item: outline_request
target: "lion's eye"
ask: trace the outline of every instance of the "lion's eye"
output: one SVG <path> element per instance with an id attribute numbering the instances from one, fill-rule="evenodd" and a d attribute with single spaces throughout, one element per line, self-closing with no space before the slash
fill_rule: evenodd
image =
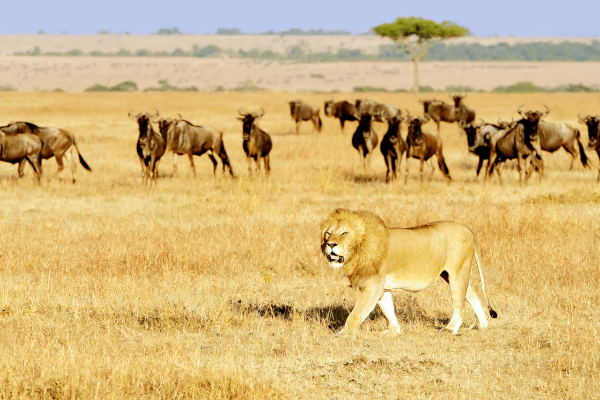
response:
<path id="1" fill-rule="evenodd" d="M 344 232 L 343 231 L 341 235 L 343 236 L 346 236 L 347 234 L 347 232 L 345 231 Z"/>

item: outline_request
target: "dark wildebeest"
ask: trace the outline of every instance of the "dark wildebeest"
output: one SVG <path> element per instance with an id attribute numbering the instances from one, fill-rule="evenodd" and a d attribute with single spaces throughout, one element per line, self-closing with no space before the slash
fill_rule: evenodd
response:
<path id="1" fill-rule="evenodd" d="M 64 168 L 63 157 L 67 158 L 72 174 L 72 182 L 75 183 L 76 179 L 75 175 L 77 166 L 72 154 L 72 149 L 76 150 L 80 162 L 86 170 L 90 171 L 92 170 L 80 154 L 75 136 L 66 130 L 57 128 L 45 127 L 41 127 L 29 122 L 16 122 L 0 128 L 5 134 L 13 135 L 26 133 L 38 136 L 43 141 L 42 154 L 41 152 L 42 159 L 47 159 L 55 157 L 58 167 L 56 172 L 51 179 L 58 175 Z M 22 163 L 27 162 L 23 159 Z"/>
<path id="2" fill-rule="evenodd" d="M 580 158 L 583 166 L 588 168 L 588 160 L 583 146 L 580 141 L 580 131 L 568 124 L 564 123 L 555 123 L 544 121 L 540 121 L 538 130 L 539 132 L 539 139 L 542 151 L 553 153 L 562 147 L 567 151 L 572 158 L 569 170 L 572 169 L 575 161 L 579 153 Z M 574 144 L 577 143 L 579 148 L 579 152 Z"/>
<path id="3" fill-rule="evenodd" d="M 455 121 L 460 122 L 467 124 L 471 123 L 475 120 L 476 114 L 475 109 L 467 105 L 462 101 L 467 96 L 466 92 L 463 96 L 455 94 L 451 96 L 454 102 L 455 113 L 456 113 L 455 117 Z"/>
<path id="4" fill-rule="evenodd" d="M 268 176 L 270 172 L 270 157 L 269 155 L 272 148 L 272 141 L 270 135 L 262 129 L 257 126 L 256 122 L 265 115 L 265 111 L 261 107 L 261 113 L 243 113 L 241 108 L 237 111 L 242 117 L 237 118 L 243 122 L 243 149 L 247 156 L 249 171 L 252 175 L 252 159 L 256 165 L 256 170 L 260 172 L 260 160 L 263 159 L 266 175 Z"/>
<path id="5" fill-rule="evenodd" d="M 466 133 L 468 145 L 468 150 L 479 157 L 476 175 L 478 178 L 484 162 L 487 161 L 489 166 L 490 148 L 490 141 L 492 136 L 504 130 L 507 130 L 514 126 L 514 121 L 510 122 L 500 121 L 496 124 L 487 123 L 483 121 L 479 124 L 471 123 L 465 125 L 462 121 L 458 124 Z M 536 158 L 532 158 L 532 163 L 535 169 L 539 172 L 540 170 L 540 159 Z"/>
<path id="6" fill-rule="evenodd" d="M 455 106 L 440 100 L 432 99 L 434 100 L 419 100 L 423 104 L 424 110 L 424 114 L 429 116 L 437 125 L 437 133 L 440 134 L 440 122 L 447 122 L 452 123 L 456 121 L 456 113 Z"/>
<path id="7" fill-rule="evenodd" d="M 537 170 L 541 181 L 543 174 L 543 160 L 541 154 L 541 146 L 539 140 L 539 121 L 551 111 L 546 105 L 547 111 L 543 113 L 539 111 L 530 111 L 523 113 L 520 106 L 517 111 L 523 118 L 510 128 L 500 131 L 490 137 L 490 155 L 485 180 L 492 174 L 494 166 L 496 168 L 500 182 L 503 183 L 500 171 L 500 164 L 509 159 L 517 159 L 519 174 L 519 181 L 523 182 L 522 175 L 524 171 L 526 173 L 525 182 L 528 180 L 533 168 Z"/>
<path id="8" fill-rule="evenodd" d="M 138 114 L 134 116 L 131 111 L 128 114 L 129 118 L 137 122 L 139 129 L 139 133 L 138 140 L 136 145 L 136 149 L 140 162 L 142 173 L 145 174 L 146 169 L 146 165 L 144 161 L 144 157 L 141 144 L 142 139 L 148 136 L 150 131 L 153 131 L 151 121 L 159 116 L 159 111 L 155 109 L 156 114 L 145 113 L 145 114 L 138 113 Z"/>
<path id="9" fill-rule="evenodd" d="M 7 134 L 0 130 L 0 161 L 8 162 L 12 164 L 19 163 L 18 172 L 20 179 L 24 174 L 24 168 L 25 162 L 29 162 L 33 169 L 38 183 L 42 175 L 42 169 L 41 164 L 43 144 L 41 139 L 37 136 L 29 133 L 13 134 Z"/>
<path id="10" fill-rule="evenodd" d="M 430 181 L 434 172 L 434 168 L 429 160 L 435 154 L 439 167 L 448 183 L 451 181 L 449 170 L 445 162 L 442 149 L 442 141 L 440 137 L 431 132 L 422 130 L 422 125 L 428 122 L 431 118 L 427 115 L 413 118 L 407 111 L 407 114 L 409 123 L 407 141 L 407 154 L 405 178 L 405 184 L 407 183 L 409 170 L 409 159 L 412 157 L 420 160 L 420 179 L 423 180 L 423 164 L 427 161 L 431 170 Z"/>
<path id="11" fill-rule="evenodd" d="M 340 122 L 342 134 L 343 133 L 344 127 L 346 121 L 356 121 L 355 110 L 355 105 L 347 101 L 343 101 L 335 102 L 332 100 L 328 100 L 324 102 L 324 114 L 329 117 L 338 118 Z"/>
<path id="12" fill-rule="evenodd" d="M 304 102 L 300 100 L 289 101 L 291 116 L 295 121 L 296 125 L 296 133 L 299 134 L 300 125 L 302 121 L 312 121 L 314 126 L 320 133 L 322 129 L 322 121 L 319 114 L 320 111 L 319 108 Z"/>
<path id="13" fill-rule="evenodd" d="M 475 154 L 479 159 L 476 174 L 478 178 L 484 162 L 485 161 L 489 161 L 490 149 L 489 142 L 491 135 L 502 129 L 499 125 L 486 124 L 483 120 L 481 124 L 471 123 L 464 123 L 460 120 L 459 127 L 463 129 L 467 137 L 468 148 L 469 152 Z"/>
<path id="14" fill-rule="evenodd" d="M 359 116 L 357 114 L 357 119 L 359 120 L 359 124 L 352 138 L 352 145 L 359 153 L 364 169 L 370 167 L 371 154 L 379 142 L 377 134 L 373 128 L 372 123 L 375 117 L 375 116 L 367 112 Z"/>
<path id="15" fill-rule="evenodd" d="M 173 151 L 173 174 L 175 174 L 177 167 L 177 155 L 183 155 L 187 153 L 194 176 L 196 176 L 195 166 L 193 159 L 194 155 L 200 156 L 207 152 L 213 166 L 213 173 L 216 177 L 217 162 L 215 155 L 219 156 L 223 165 L 224 174 L 227 167 L 231 176 L 234 176 L 223 142 L 223 133 L 211 127 L 199 126 L 181 118 L 175 120 L 168 118 L 159 120 L 159 129 L 162 135 L 167 138 L 167 150 Z"/>
<path id="16" fill-rule="evenodd" d="M 597 153 L 600 161 L 600 141 L 598 140 L 598 136 L 600 125 L 600 115 L 593 116 L 589 115 L 584 118 L 581 117 L 580 112 L 578 115 L 580 123 L 587 125 L 588 129 L 588 133 L 589 139 L 588 147 L 594 149 Z M 597 182 L 600 182 L 600 165 L 599 163 Z"/>
<path id="17" fill-rule="evenodd" d="M 408 147 L 406 142 L 401 135 L 401 123 L 404 117 L 396 116 L 388 119 L 388 129 L 381 142 L 380 149 L 384 157 L 387 169 L 386 176 L 386 183 L 395 180 L 397 177 L 397 171 L 400 167 L 403 154 L 407 151 Z"/>
<path id="18" fill-rule="evenodd" d="M 137 121 L 139 128 L 139 135 L 136 148 L 142 164 L 142 168 L 144 173 L 143 178 L 143 183 L 155 184 L 158 173 L 158 164 L 166 149 L 166 137 L 154 130 L 151 123 L 152 118 L 159 116 L 158 109 L 156 114 L 152 115 L 148 113 L 144 114 L 139 113 L 135 116 L 131 115 L 131 110 L 128 115 L 132 119 Z"/>

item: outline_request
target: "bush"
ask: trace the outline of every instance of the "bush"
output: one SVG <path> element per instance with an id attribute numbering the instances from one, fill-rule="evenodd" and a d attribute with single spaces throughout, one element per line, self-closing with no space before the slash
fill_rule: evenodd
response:
<path id="1" fill-rule="evenodd" d="M 197 87 L 193 86 L 189 87 L 177 87 L 170 84 L 169 84 L 167 80 L 160 80 L 158 83 L 161 85 L 158 87 L 151 87 L 144 89 L 144 92 L 154 92 L 159 91 L 157 92 L 172 91 L 191 91 L 195 92 L 199 91 Z"/>
<path id="2" fill-rule="evenodd" d="M 389 91 L 387 89 L 382 87 L 362 86 L 356 86 L 358 87 L 354 87 L 353 90 L 355 92 L 385 92 Z"/>
<path id="3" fill-rule="evenodd" d="M 519 82 L 515 84 L 508 86 L 501 86 L 497 87 L 492 90 L 493 93 L 529 93 L 544 92 L 548 91 L 544 88 L 536 85 L 529 81 L 524 82 Z"/>
<path id="4" fill-rule="evenodd" d="M 420 86 L 419 88 L 419 92 L 423 93 L 428 92 L 434 92 L 434 89 L 430 86 Z"/>
<path id="5" fill-rule="evenodd" d="M 108 87 L 100 84 L 96 84 L 84 90 L 86 92 L 104 92 L 111 91 L 130 92 L 137 91 L 138 87 L 136 83 L 132 81 L 125 81 L 111 87 Z"/>
<path id="6" fill-rule="evenodd" d="M 194 44 L 193 47 L 192 52 L 192 56 L 197 57 L 217 57 L 221 55 L 222 51 L 220 48 L 214 45 L 209 45 L 205 47 L 201 48 L 198 45 Z"/>

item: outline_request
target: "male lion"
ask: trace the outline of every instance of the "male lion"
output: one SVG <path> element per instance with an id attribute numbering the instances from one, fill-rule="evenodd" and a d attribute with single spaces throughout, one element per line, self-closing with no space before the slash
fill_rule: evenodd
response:
<path id="1" fill-rule="evenodd" d="M 475 236 L 469 228 L 457 222 L 436 222 L 412 228 L 387 228 L 382 220 L 372 212 L 337 209 L 322 223 L 322 240 L 321 249 L 331 268 L 342 270 L 349 278 L 353 287 L 358 287 L 359 293 L 355 306 L 348 318 L 342 331 L 356 333 L 360 325 L 378 304 L 389 323 L 389 334 L 400 334 L 400 328 L 394 310 L 393 301 L 390 290 L 397 289 L 414 292 L 426 289 L 440 276 L 450 285 L 453 308 L 452 318 L 445 328 L 455 335 L 463 323 L 462 307 L 465 299 L 470 303 L 478 319 L 480 328 L 487 328 L 488 321 L 479 299 L 469 283 L 473 256 L 478 263 L 483 292 L 491 317 L 496 318 L 497 314 L 491 307 L 485 288 L 481 259 Z"/>

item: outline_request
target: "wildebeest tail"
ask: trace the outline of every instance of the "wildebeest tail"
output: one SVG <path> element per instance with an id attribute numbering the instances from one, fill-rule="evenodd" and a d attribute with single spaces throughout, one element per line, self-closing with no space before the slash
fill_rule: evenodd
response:
<path id="1" fill-rule="evenodd" d="M 222 138 L 222 132 L 221 134 L 221 138 L 218 151 L 219 156 L 221 159 L 223 166 L 223 172 L 225 172 L 226 167 L 227 167 L 231 176 L 235 178 L 235 176 L 233 170 L 231 166 L 230 161 L 226 152 Z"/>
<path id="2" fill-rule="evenodd" d="M 75 137 L 73 137 L 73 144 L 78 154 L 81 165 L 87 170 L 91 172 L 92 170 L 91 168 L 84 159 L 81 154 L 78 148 L 77 143 Z"/>
<path id="3" fill-rule="evenodd" d="M 318 132 L 321 132 L 322 128 L 323 125 L 322 120 L 318 114 L 317 116 L 317 122 L 318 120 L 317 128 Z"/>
<path id="4" fill-rule="evenodd" d="M 443 158 L 438 156 L 438 165 L 440 169 L 444 174 L 444 175 L 450 179 L 451 179 L 448 167 Z"/>
<path id="5" fill-rule="evenodd" d="M 590 166 L 588 159 L 583 146 L 579 138 L 579 134 L 578 134 L 576 139 L 579 147 L 581 161 L 584 167 L 589 168 Z"/>

